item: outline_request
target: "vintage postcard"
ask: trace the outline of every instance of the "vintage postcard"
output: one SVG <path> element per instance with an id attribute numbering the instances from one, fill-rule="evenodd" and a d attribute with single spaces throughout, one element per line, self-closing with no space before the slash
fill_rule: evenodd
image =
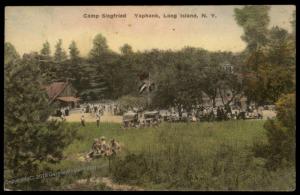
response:
<path id="1" fill-rule="evenodd" d="M 4 191 L 11 191 L 230 191 L 292 191 L 296 190 L 295 151 L 296 113 L 295 109 L 296 77 L 295 71 L 296 53 L 296 5 L 259 5 L 127 6 L 5 6 L 4 90 Z"/>

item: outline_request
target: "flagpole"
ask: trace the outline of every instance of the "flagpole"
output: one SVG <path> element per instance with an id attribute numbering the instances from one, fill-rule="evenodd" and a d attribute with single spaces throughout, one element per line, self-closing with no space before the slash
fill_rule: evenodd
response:
<path id="1" fill-rule="evenodd" d="M 147 97 L 147 101 L 148 107 L 149 109 L 150 103 L 150 82 L 151 84 L 150 79 L 150 70 L 148 73 L 148 81 L 149 79 L 147 89 L 148 90 Z"/>

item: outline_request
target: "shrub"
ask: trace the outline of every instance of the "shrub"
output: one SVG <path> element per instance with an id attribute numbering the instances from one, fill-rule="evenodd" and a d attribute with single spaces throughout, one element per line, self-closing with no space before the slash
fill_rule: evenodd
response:
<path id="1" fill-rule="evenodd" d="M 144 155 L 142 154 L 137 155 L 135 154 L 130 154 L 126 155 L 125 159 L 121 159 L 117 158 L 118 159 L 113 159 L 112 169 L 113 175 L 116 181 L 121 182 L 125 182 L 132 183 L 141 182 L 141 180 L 140 179 L 147 170 L 147 166 Z"/>
<path id="2" fill-rule="evenodd" d="M 131 109 L 135 107 L 138 108 L 142 108 L 146 107 L 147 103 L 146 99 L 143 97 L 138 97 L 127 95 L 125 96 L 123 96 L 118 99 L 118 103 L 120 107 L 121 110 L 126 110 Z"/>
<path id="3" fill-rule="evenodd" d="M 263 157 L 267 159 L 266 167 L 269 169 L 276 169 L 280 166 L 286 165 L 293 165 L 295 160 L 295 133 L 296 129 L 295 120 L 295 94 L 288 94 L 281 97 L 276 104 L 277 119 L 273 120 L 267 120 L 263 127 L 267 130 L 267 134 L 268 144 L 255 144 L 254 149 L 256 156 Z"/>

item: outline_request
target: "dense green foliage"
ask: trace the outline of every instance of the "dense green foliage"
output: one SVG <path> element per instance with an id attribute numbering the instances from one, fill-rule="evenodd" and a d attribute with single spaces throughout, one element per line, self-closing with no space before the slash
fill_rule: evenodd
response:
<path id="1" fill-rule="evenodd" d="M 145 97 L 126 96 L 122 96 L 122 97 L 117 100 L 119 101 L 117 101 L 121 111 L 124 112 L 130 110 L 132 110 L 134 108 L 142 108 L 147 106 L 147 101 Z"/>
<path id="2" fill-rule="evenodd" d="M 266 167 L 269 169 L 276 169 L 281 166 L 295 166 L 295 162 L 296 136 L 296 123 L 295 100 L 295 94 L 288 94 L 281 97 L 276 104 L 277 116 L 277 120 L 269 120 L 264 124 L 264 128 L 267 130 L 267 134 L 268 142 L 264 144 L 260 143 L 259 142 L 255 144 L 254 150 L 256 153 L 256 155 L 267 159 Z"/>
<path id="3" fill-rule="evenodd" d="M 269 6 L 253 6 L 245 6 L 240 9 L 235 9 L 235 18 L 237 22 L 244 30 L 244 34 L 242 38 L 247 44 L 247 48 L 244 53 L 246 59 L 243 68 L 243 78 L 244 92 L 249 101 L 253 101 L 260 105 L 269 104 L 274 104 L 276 101 L 277 116 L 277 120 L 268 120 L 264 125 L 267 130 L 268 144 L 257 143 L 253 146 L 257 156 L 261 156 L 267 159 L 266 167 L 269 169 L 275 169 L 286 164 L 293 165 L 295 157 L 295 98 L 293 94 L 288 94 L 295 92 L 295 39 L 295 11 L 291 23 L 293 28 L 291 33 L 284 29 L 277 27 L 268 28 L 270 20 L 268 14 Z"/>
<path id="4" fill-rule="evenodd" d="M 26 55 L 21 59 L 11 59 L 11 57 L 17 55 L 8 43 L 7 46 L 5 56 L 6 61 L 5 68 L 4 103 L 4 155 L 5 159 L 4 163 L 5 177 L 8 180 L 37 174 L 48 169 L 48 164 L 57 162 L 63 158 L 62 152 L 64 148 L 72 142 L 75 137 L 76 129 L 57 121 L 47 121 L 52 109 L 49 105 L 47 96 L 45 91 L 42 87 L 42 80 L 38 63 L 38 57 L 35 53 Z M 33 188 L 38 188 L 39 182 L 34 181 L 31 186 Z"/>
<path id="5" fill-rule="evenodd" d="M 256 6 L 252 5 L 250 6 L 246 6 L 240 9 L 236 8 L 235 11 L 235 18 L 237 22 L 244 30 L 244 34 L 242 38 L 247 44 L 247 48 L 244 52 L 245 57 L 242 68 L 244 77 L 243 78 L 244 92 L 249 101 L 253 101 L 261 105 L 266 104 L 274 104 L 282 94 L 291 93 L 295 90 L 295 41 L 293 33 L 289 33 L 284 29 L 275 26 L 271 28 L 268 28 L 270 20 L 268 14 L 269 6 Z"/>
<path id="6" fill-rule="evenodd" d="M 151 82 L 155 84 L 155 89 L 151 94 L 154 107 L 161 107 L 174 106 L 189 109 L 196 104 L 202 102 L 202 95 L 204 91 L 214 102 L 218 92 L 224 90 L 230 90 L 236 94 L 241 92 L 241 83 L 237 76 L 240 71 L 239 66 L 242 62 L 240 55 L 229 52 L 210 52 L 204 49 L 187 47 L 177 51 L 166 51 L 154 49 L 149 51 L 139 52 L 133 52 L 130 45 L 124 44 L 120 49 L 120 54 L 109 49 L 106 39 L 99 33 L 93 41 L 93 47 L 90 52 L 88 57 L 79 57 L 80 52 L 73 40 L 69 47 L 69 59 L 66 55 L 62 48 L 62 40 L 59 40 L 55 47 L 54 58 L 51 55 L 49 42 L 45 42 L 41 51 L 38 55 L 38 61 L 45 84 L 60 80 L 69 80 L 78 91 L 78 95 L 84 100 L 115 99 L 130 95 L 138 98 L 146 95 L 144 94 L 140 95 L 137 90 L 141 84 L 140 75 L 144 73 L 151 75 Z M 225 70 L 223 66 L 229 64 L 235 69 L 235 73 Z"/>
<path id="7" fill-rule="evenodd" d="M 215 98 L 221 95 L 223 100 L 226 92 L 230 91 L 234 98 L 223 103 L 228 105 L 239 94 L 244 94 L 249 100 L 259 104 L 274 104 L 282 94 L 290 93 L 295 90 L 295 39 L 294 30 L 291 34 L 286 30 L 275 26 L 269 27 L 270 20 L 269 15 L 270 6 L 256 6 L 251 5 L 234 9 L 236 23 L 243 28 L 244 32 L 242 38 L 248 45 L 242 53 L 233 53 L 225 51 L 219 51 L 211 52 L 201 48 L 186 47 L 178 51 L 152 49 L 152 50 L 134 52 L 130 44 L 124 44 L 120 49 L 120 53 L 111 50 L 105 37 L 99 33 L 94 38 L 92 48 L 86 57 L 80 56 L 80 49 L 73 40 L 69 46 L 69 56 L 62 48 L 63 40 L 59 39 L 52 57 L 49 42 L 45 42 L 38 56 L 38 61 L 44 81 L 48 83 L 59 80 L 70 80 L 78 91 L 78 96 L 85 100 L 117 99 L 127 95 L 139 97 L 138 88 L 141 83 L 139 76 L 144 73 L 149 74 L 151 80 L 155 85 L 155 89 L 150 95 L 154 107 L 165 107 L 172 106 L 189 110 L 194 106 L 203 102 L 204 92 L 215 106 Z M 225 65 L 233 66 L 233 72 L 224 70 Z M 294 25 L 295 17 L 290 25 Z"/>

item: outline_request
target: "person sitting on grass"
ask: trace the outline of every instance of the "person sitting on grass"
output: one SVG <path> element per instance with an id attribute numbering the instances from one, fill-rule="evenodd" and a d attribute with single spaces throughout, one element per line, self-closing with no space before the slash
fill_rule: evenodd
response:
<path id="1" fill-rule="evenodd" d="M 114 139 L 112 139 L 111 142 L 111 149 L 112 155 L 116 155 L 116 153 L 120 150 L 120 146 L 118 142 Z"/>
<path id="2" fill-rule="evenodd" d="M 100 150 L 99 149 L 99 139 L 95 138 L 97 139 L 94 139 L 94 141 L 92 145 L 92 151 L 88 153 L 86 157 L 85 156 L 86 160 L 90 160 L 92 158 L 97 154 L 99 154 Z"/>
<path id="3" fill-rule="evenodd" d="M 97 138 L 93 140 L 95 141 L 94 142 L 92 146 L 92 151 L 93 149 L 94 154 L 99 154 L 100 152 L 100 143 L 98 138 Z"/>
<path id="4" fill-rule="evenodd" d="M 105 137 L 103 135 L 100 139 L 100 153 L 102 156 L 106 155 L 106 152 L 109 148 L 107 144 L 106 143 Z"/>

